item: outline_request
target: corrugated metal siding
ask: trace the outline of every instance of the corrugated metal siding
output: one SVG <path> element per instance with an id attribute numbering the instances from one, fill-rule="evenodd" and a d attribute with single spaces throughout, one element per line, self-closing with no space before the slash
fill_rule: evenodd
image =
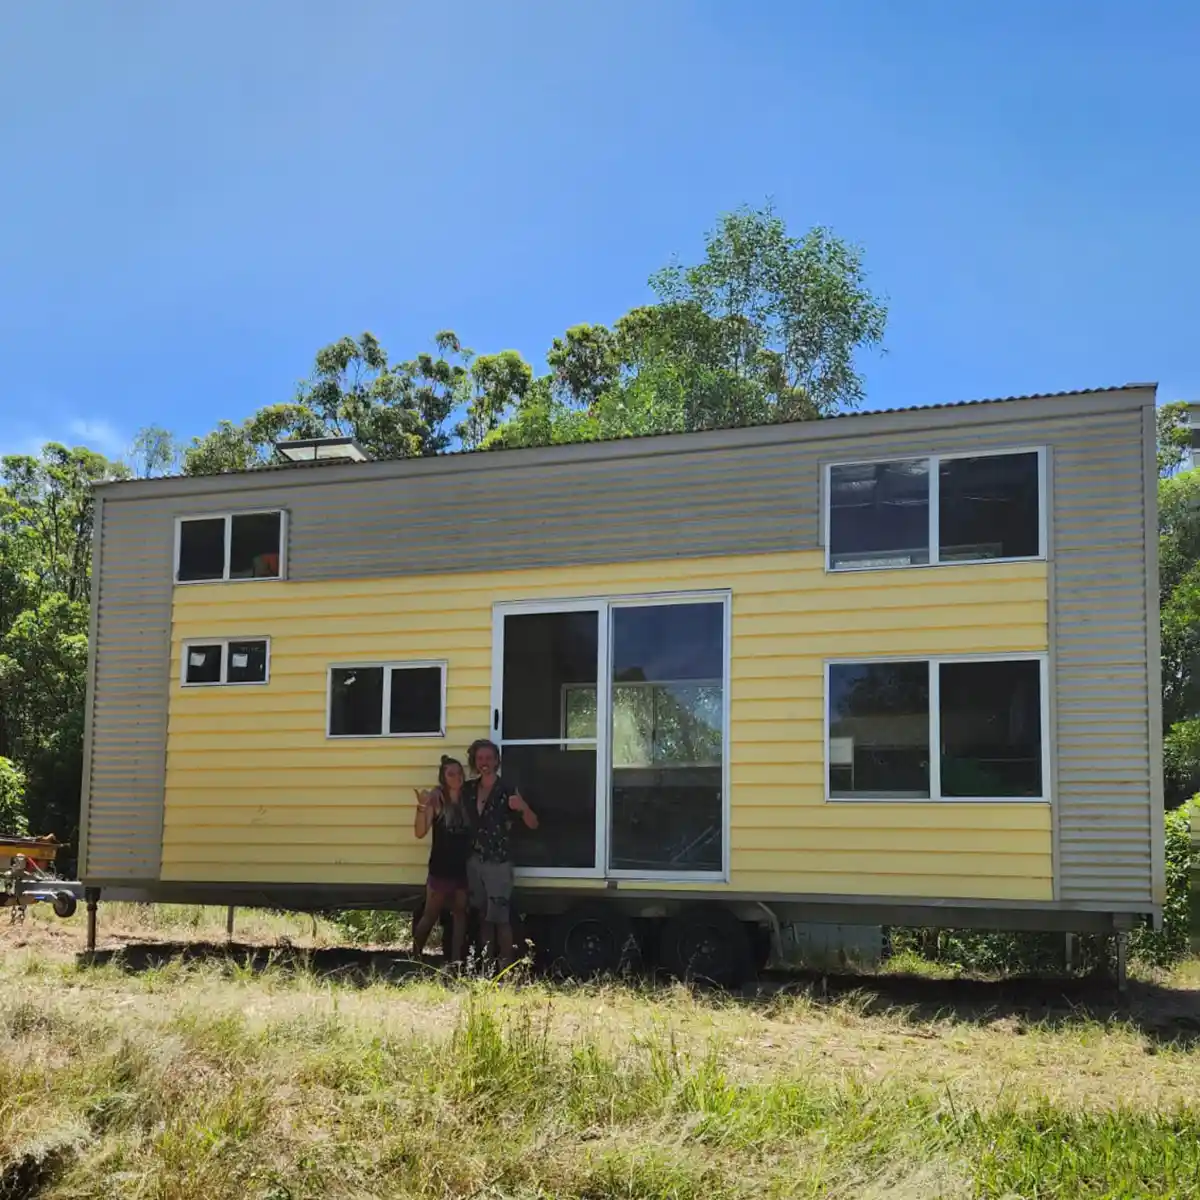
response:
<path id="1" fill-rule="evenodd" d="M 1059 897 L 1065 901 L 1135 906 L 1148 903 L 1152 896 L 1151 838 L 1163 834 L 1151 828 L 1151 749 L 1149 738 L 1147 635 L 1147 564 L 1141 498 L 1145 486 L 1141 414 L 1134 412 L 1094 422 L 1056 450 L 1054 467 L 1056 500 L 1054 516 L 1055 580 L 1054 642 L 1057 667 Z"/>
<path id="2" fill-rule="evenodd" d="M 103 540 L 95 654 L 95 695 L 92 718 L 90 792 L 87 814 L 86 860 L 80 871 L 86 881 L 157 880 L 160 866 L 167 714 L 173 522 L 146 514 L 133 514 L 120 505 L 106 504 L 100 536 Z"/>
<path id="3" fill-rule="evenodd" d="M 819 545 L 821 465 L 826 461 L 1014 446 L 1049 445 L 1057 495 L 1051 530 L 1055 562 L 1053 634 L 1058 660 L 1055 701 L 1058 741 L 1059 896 L 1064 901 L 1138 907 L 1150 897 L 1150 814 L 1141 445 L 1140 408 L 1017 421 L 997 405 L 994 423 L 971 423 L 862 437 L 849 422 L 844 437 L 807 442 L 782 435 L 778 444 L 658 454 L 649 439 L 637 457 L 435 475 L 326 479 L 320 471 L 274 472 L 272 486 L 228 490 L 219 495 L 106 496 L 106 546 L 101 601 L 95 737 L 91 867 L 126 862 L 146 871 L 161 812 L 174 516 L 187 513 L 278 506 L 289 510 L 289 576 L 296 582 L 590 564 L 811 549 Z M 127 837 L 136 825 L 138 849 L 119 852 L 108 831 Z"/>

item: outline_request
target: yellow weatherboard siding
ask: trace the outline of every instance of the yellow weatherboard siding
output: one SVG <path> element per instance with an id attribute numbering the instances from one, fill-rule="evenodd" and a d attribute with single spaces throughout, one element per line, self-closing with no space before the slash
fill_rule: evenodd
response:
<path id="1" fill-rule="evenodd" d="M 265 581 L 175 588 L 162 879 L 175 881 L 416 884 L 422 880 L 429 846 L 412 836 L 413 787 L 432 782 L 441 753 L 458 753 L 489 728 L 493 602 L 720 589 L 732 591 L 731 728 L 731 891 L 743 892 L 1019 899 L 1052 899 L 1050 809 L 1043 803 L 825 802 L 823 664 L 830 657 L 1045 651 L 1047 647 L 1047 566 L 1029 563 L 826 574 L 820 551 L 520 571 L 310 583 Z M 325 737 L 327 667 L 331 662 L 447 660 L 447 738 L 330 740 Z M 181 688 L 177 679 L 184 640 L 265 635 L 271 638 L 270 682 L 265 686 Z"/>

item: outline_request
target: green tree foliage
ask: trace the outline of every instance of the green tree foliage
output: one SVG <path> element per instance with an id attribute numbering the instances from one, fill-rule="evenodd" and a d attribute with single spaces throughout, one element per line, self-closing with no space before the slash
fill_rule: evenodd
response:
<path id="1" fill-rule="evenodd" d="M 24 836 L 29 832 L 25 804 L 25 776 L 23 771 L 8 758 L 0 756 L 0 834 Z"/>
<path id="2" fill-rule="evenodd" d="M 1160 477 L 1169 477 L 1181 468 L 1190 453 L 1192 432 L 1188 419 L 1189 405 L 1185 402 L 1172 402 L 1159 407 L 1156 413 L 1158 470 Z"/>
<path id="3" fill-rule="evenodd" d="M 65 841 L 74 839 L 78 818 L 93 512 L 92 483 L 129 474 L 129 469 L 90 451 L 51 443 L 37 456 L 10 456 L 0 459 L 0 756 L 18 765 L 25 779 L 24 801 L 29 823 L 38 832 L 53 832 Z"/>
<path id="4" fill-rule="evenodd" d="M 658 302 L 632 310 L 609 327 L 579 324 L 554 341 L 546 358 L 551 372 L 529 389 L 509 420 L 492 435 L 491 444 L 528 445 L 685 431 L 817 417 L 855 406 L 862 400 L 863 382 L 855 367 L 855 353 L 882 341 L 886 308 L 868 289 L 860 251 L 821 228 L 795 238 L 784 222 L 769 206 L 726 214 L 707 238 L 703 260 L 691 267 L 674 262 L 649 279 Z"/>
<path id="5" fill-rule="evenodd" d="M 141 429 L 136 436 L 129 452 L 130 466 L 137 478 L 150 478 L 171 473 L 178 463 L 179 449 L 169 431 L 156 424 Z"/>
<path id="6" fill-rule="evenodd" d="M 274 444 L 279 440 L 325 437 L 353 437 L 373 458 L 392 459 L 434 454 L 446 449 L 451 441 L 446 425 L 453 411 L 470 400 L 470 354 L 452 331 L 441 331 L 435 338 L 437 354 L 421 353 L 410 361 L 393 364 L 373 333 L 342 338 L 318 351 L 311 377 L 301 384 L 292 402 L 265 406 L 239 425 L 224 419 L 211 434 L 193 440 L 182 456 L 187 474 L 209 474 L 252 469 L 272 461 Z"/>
<path id="7" fill-rule="evenodd" d="M 1158 410 L 1159 520 L 1159 566 L 1164 742 L 1164 773 L 1168 807 L 1178 805 L 1200 790 L 1200 469 L 1182 469 L 1190 447 L 1190 430 L 1185 422 L 1186 404 L 1168 404 Z"/>

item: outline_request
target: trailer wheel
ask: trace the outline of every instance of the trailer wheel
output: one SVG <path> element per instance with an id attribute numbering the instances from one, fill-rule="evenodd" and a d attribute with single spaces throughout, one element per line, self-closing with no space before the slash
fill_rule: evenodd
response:
<path id="1" fill-rule="evenodd" d="M 553 961 L 572 977 L 584 979 L 636 969 L 640 962 L 640 950 L 629 919 L 617 909 L 609 904 L 592 902 L 578 905 L 570 909 L 555 921 L 551 938 Z"/>
<path id="2" fill-rule="evenodd" d="M 705 980 L 727 987 L 740 985 L 754 974 L 751 948 L 744 924 L 725 908 L 715 905 L 693 905 L 668 920 L 663 927 L 660 951 L 660 963 L 671 974 L 681 979 Z"/>
<path id="3" fill-rule="evenodd" d="M 77 909 L 77 901 L 75 896 L 68 892 L 57 892 L 54 897 L 52 903 L 53 910 L 58 917 L 66 919 L 74 915 Z"/>
<path id="4" fill-rule="evenodd" d="M 772 942 L 772 932 L 771 927 L 751 922 L 746 924 L 746 931 L 750 946 L 752 963 L 756 972 L 760 973 L 766 970 L 770 962 L 773 949 Z"/>

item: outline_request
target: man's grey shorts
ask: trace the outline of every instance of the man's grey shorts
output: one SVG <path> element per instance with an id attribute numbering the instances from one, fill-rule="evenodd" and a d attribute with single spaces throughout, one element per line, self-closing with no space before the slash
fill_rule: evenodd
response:
<path id="1" fill-rule="evenodd" d="M 472 855 L 467 862 L 468 885 L 471 905 L 480 912 L 484 921 L 490 924 L 511 924 L 511 901 L 514 883 L 514 868 L 511 862 L 496 863 L 484 861 Z"/>

